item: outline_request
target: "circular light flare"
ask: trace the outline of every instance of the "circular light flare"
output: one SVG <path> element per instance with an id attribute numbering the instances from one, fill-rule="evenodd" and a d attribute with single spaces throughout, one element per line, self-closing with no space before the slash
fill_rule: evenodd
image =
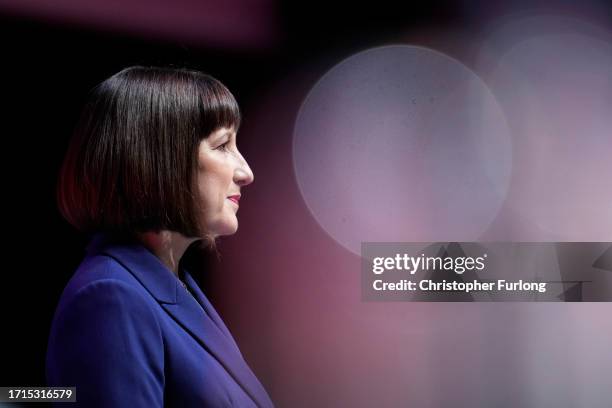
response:
<path id="1" fill-rule="evenodd" d="M 360 243 L 367 241 L 476 241 L 496 216 L 504 200 L 510 181 L 512 154 L 511 140 L 504 116 L 491 92 L 478 76 L 458 61 L 436 51 L 422 47 L 398 45 L 376 48 L 359 53 L 341 62 L 324 75 L 311 90 L 301 107 L 295 124 L 293 145 L 294 165 L 298 186 L 309 209 L 319 224 L 335 241 L 356 254 L 360 252 Z"/>
<path id="2" fill-rule="evenodd" d="M 499 54 L 498 63 L 488 76 L 488 82 L 504 110 L 513 131 L 515 161 L 512 185 L 508 194 L 507 207 L 531 224 L 537 227 L 500 238 L 530 241 L 608 241 L 612 239 L 612 162 L 610 153 L 612 149 L 612 75 L 612 46 L 602 31 L 587 23 L 574 19 L 542 16 L 507 22 L 489 39 L 488 48 Z"/>

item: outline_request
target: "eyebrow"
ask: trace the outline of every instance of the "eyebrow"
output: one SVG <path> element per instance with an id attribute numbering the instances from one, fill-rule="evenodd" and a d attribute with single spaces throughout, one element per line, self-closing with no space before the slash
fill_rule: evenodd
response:
<path id="1" fill-rule="evenodd" d="M 232 138 L 232 134 L 235 134 L 235 132 L 229 131 L 225 131 L 210 138 L 210 143 L 220 143 L 220 142 L 225 140 L 230 141 Z"/>
<path id="2" fill-rule="evenodd" d="M 231 132 L 225 132 L 221 133 L 214 133 L 210 139 L 216 141 L 223 139 L 227 137 L 231 137 Z"/>
<path id="3" fill-rule="evenodd" d="M 232 139 L 231 138 L 236 136 L 236 132 L 231 131 L 227 131 L 223 133 L 222 133 L 220 137 L 228 137 L 228 139 Z"/>

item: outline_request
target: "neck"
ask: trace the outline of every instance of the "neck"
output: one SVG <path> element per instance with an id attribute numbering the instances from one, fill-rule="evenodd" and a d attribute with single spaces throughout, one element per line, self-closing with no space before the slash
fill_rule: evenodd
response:
<path id="1" fill-rule="evenodd" d="M 160 259 L 160 261 L 178 277 L 178 268 L 180 260 L 190 245 L 198 239 L 196 238 L 188 238 L 179 233 L 167 230 L 163 230 L 158 232 L 146 232 L 138 234 L 138 238 L 143 245 L 156 256 Z"/>

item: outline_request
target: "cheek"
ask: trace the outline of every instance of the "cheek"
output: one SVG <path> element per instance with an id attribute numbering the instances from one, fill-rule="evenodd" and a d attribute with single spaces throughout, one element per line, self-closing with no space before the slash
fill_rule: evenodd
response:
<path id="1" fill-rule="evenodd" d="M 229 235 L 235 233 L 237 229 L 237 220 L 232 203 L 227 200 L 227 196 L 232 192 L 233 175 L 227 166 L 218 166 L 216 167 L 209 167 L 206 171 L 200 172 L 198 179 L 199 191 L 201 199 L 201 210 L 200 221 L 202 229 L 213 236 Z"/>
<path id="2" fill-rule="evenodd" d="M 220 191 L 221 189 L 218 181 L 209 177 L 207 177 L 202 179 L 199 190 L 201 203 L 202 207 L 208 215 L 216 209 L 222 204 Z"/>
<path id="3" fill-rule="evenodd" d="M 225 168 L 218 168 L 202 172 L 199 176 L 199 191 L 203 208 L 208 213 L 215 212 L 221 210 L 226 204 L 226 199 L 229 193 L 232 177 L 230 173 Z"/>

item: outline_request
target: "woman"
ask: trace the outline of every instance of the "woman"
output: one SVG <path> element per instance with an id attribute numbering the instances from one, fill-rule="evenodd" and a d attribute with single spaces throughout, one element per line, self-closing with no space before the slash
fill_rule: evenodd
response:
<path id="1" fill-rule="evenodd" d="M 226 87 L 213 78 L 198 72 L 179 69 L 132 67 L 117 73 L 94 89 L 78 124 L 61 170 L 58 188 L 58 201 L 61 212 L 70 223 L 83 232 L 96 234 L 88 248 L 86 257 L 64 290 L 53 321 L 47 354 L 47 376 L 49 384 L 55 386 L 76 386 L 77 404 L 88 407 L 256 407 L 270 407 L 273 403 L 242 357 L 230 333 L 189 273 L 179 267 L 179 261 L 189 246 L 197 240 L 212 243 L 217 236 L 233 234 L 239 225 L 236 217 L 242 188 L 253 182 L 253 173 L 237 148 L 235 138 L 241 117 L 235 99 Z"/>

